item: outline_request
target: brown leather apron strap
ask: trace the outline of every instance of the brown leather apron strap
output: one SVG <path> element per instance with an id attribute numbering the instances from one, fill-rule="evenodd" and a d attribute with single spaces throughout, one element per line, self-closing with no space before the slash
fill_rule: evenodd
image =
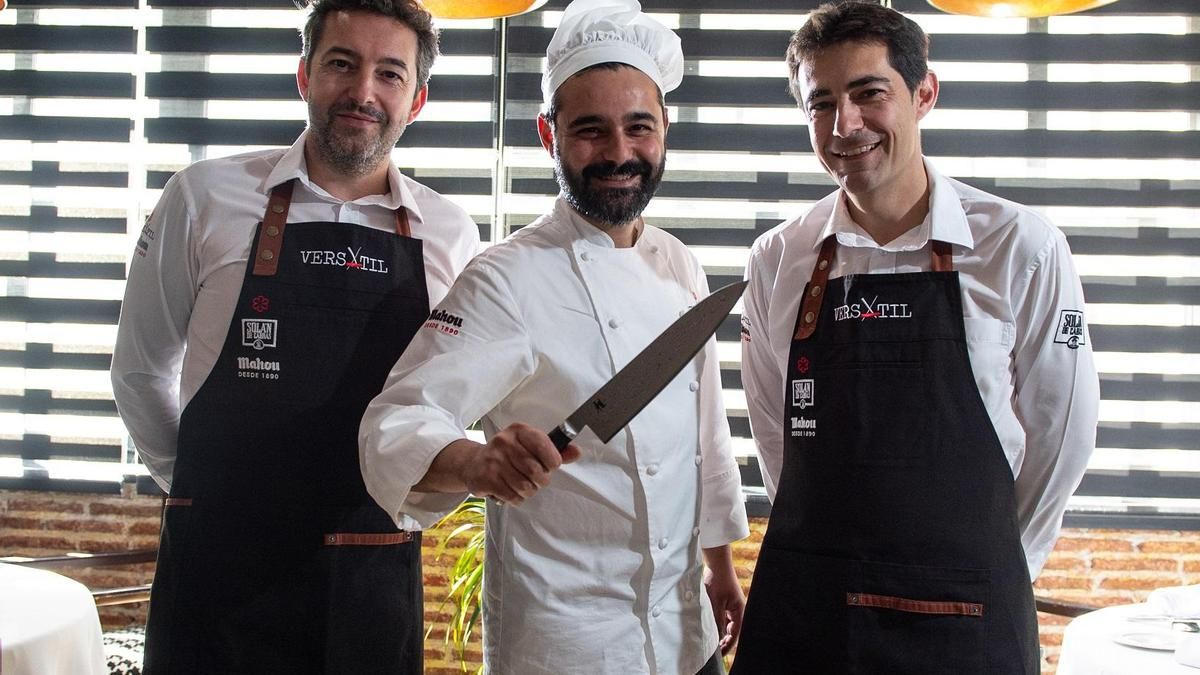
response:
<path id="1" fill-rule="evenodd" d="M 191 506 L 193 502 L 192 498 L 180 498 L 166 497 L 163 504 L 167 507 L 186 506 Z"/>
<path id="2" fill-rule="evenodd" d="M 803 300 L 800 307 L 800 313 L 794 340 L 809 338 L 815 330 L 820 312 L 822 297 L 830 272 L 837 242 L 835 235 L 831 235 L 823 242 L 810 283 L 805 288 Z"/>
<path id="3" fill-rule="evenodd" d="M 946 242 L 935 240 L 931 242 L 932 266 L 932 270 L 936 272 L 948 272 L 953 271 L 953 262 L 951 245 Z"/>
<path id="4" fill-rule="evenodd" d="M 273 276 L 277 271 L 283 232 L 285 227 L 293 189 L 294 180 L 290 180 L 272 188 L 259 236 L 253 274 L 257 276 Z"/>
<path id="5" fill-rule="evenodd" d="M 912 613 L 951 615 L 960 615 L 974 617 L 983 617 L 984 605 L 979 603 L 948 601 L 929 601 L 874 594 L 860 593 L 847 593 L 846 597 L 848 606 L 871 607 L 889 609 Z"/>
<path id="6" fill-rule="evenodd" d="M 404 237 L 411 238 L 411 230 L 407 210 L 405 207 L 401 206 L 394 210 L 395 226 L 395 230 L 397 234 Z"/>
<path id="7" fill-rule="evenodd" d="M 392 545 L 408 543 L 413 541 L 415 537 L 412 532 L 403 531 L 392 533 L 328 533 L 323 536 L 323 543 L 327 546 L 343 546 L 347 545 L 358 546 L 365 545 L 369 546 Z"/>

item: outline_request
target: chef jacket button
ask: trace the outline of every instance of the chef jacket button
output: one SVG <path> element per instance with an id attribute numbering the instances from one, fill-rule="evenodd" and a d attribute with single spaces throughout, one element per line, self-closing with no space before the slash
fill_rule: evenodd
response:
<path id="1" fill-rule="evenodd" d="M 693 392 L 695 392 L 699 389 L 699 385 L 698 381 L 693 381 L 689 383 L 689 390 Z"/>
<path id="2" fill-rule="evenodd" d="M 647 466 L 646 471 L 647 474 L 652 476 L 657 474 L 659 470 L 659 466 L 657 463 Z"/>
<path id="3" fill-rule="evenodd" d="M 692 536 L 694 537 L 698 537 L 700 533 L 700 528 L 698 527 L 694 527 L 692 531 Z"/>
<path id="4" fill-rule="evenodd" d="M 279 233 L 279 230 L 277 226 L 272 225 L 267 228 L 266 232 L 268 236 L 273 237 L 277 237 Z"/>
<path id="5" fill-rule="evenodd" d="M 650 254 L 651 253 L 657 253 L 659 249 L 658 245 L 653 245 L 649 247 Z"/>
<path id="6" fill-rule="evenodd" d="M 665 550 L 669 544 L 668 538 L 664 537 L 658 541 L 658 548 L 661 550 Z"/>
<path id="7" fill-rule="evenodd" d="M 278 214 L 283 213 L 285 209 L 282 204 L 275 204 L 271 206 L 271 211 Z"/>
<path id="8" fill-rule="evenodd" d="M 657 605 L 652 608 L 652 616 L 656 618 L 662 615 L 662 610 L 660 606 Z"/>
<path id="9" fill-rule="evenodd" d="M 814 313 L 810 311 L 804 315 L 804 323 L 811 323 L 814 321 L 815 317 Z"/>
<path id="10" fill-rule="evenodd" d="M 274 257 L 274 252 L 268 249 L 261 252 L 260 257 L 264 260 L 272 260 Z"/>
<path id="11" fill-rule="evenodd" d="M 819 285 L 814 285 L 811 290 L 810 293 L 812 297 L 816 297 L 820 295 L 822 291 L 822 287 Z"/>
<path id="12" fill-rule="evenodd" d="M 826 260 L 821 260 L 818 265 L 818 269 L 823 271 L 824 270 L 828 267 L 828 261 Z"/>
<path id="13" fill-rule="evenodd" d="M 617 319 L 613 318 L 608 321 L 608 324 L 610 328 L 615 329 L 619 327 L 620 323 Z"/>
<path id="14" fill-rule="evenodd" d="M 691 590 L 687 590 L 685 593 L 685 600 L 689 602 L 690 602 L 694 599 L 695 595 L 695 593 Z"/>
<path id="15" fill-rule="evenodd" d="M 580 255 L 580 259 L 584 261 L 588 261 L 592 258 L 591 257 L 589 253 L 585 251 L 585 252 L 581 253 Z"/>
<path id="16" fill-rule="evenodd" d="M 694 461 L 695 465 L 699 466 L 702 462 L 702 456 L 700 455 L 696 455 Z"/>

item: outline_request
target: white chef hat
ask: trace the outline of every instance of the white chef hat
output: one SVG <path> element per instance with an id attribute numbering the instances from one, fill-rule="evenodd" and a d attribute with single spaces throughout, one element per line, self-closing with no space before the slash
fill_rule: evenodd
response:
<path id="1" fill-rule="evenodd" d="M 618 62 L 635 67 L 653 80 L 663 94 L 678 87 L 683 77 L 683 56 L 680 39 L 674 32 L 643 14 L 638 0 L 575 0 L 567 7 L 547 49 L 547 67 L 542 79 L 543 102 L 549 104 L 557 88 L 575 73 L 599 63 Z"/>

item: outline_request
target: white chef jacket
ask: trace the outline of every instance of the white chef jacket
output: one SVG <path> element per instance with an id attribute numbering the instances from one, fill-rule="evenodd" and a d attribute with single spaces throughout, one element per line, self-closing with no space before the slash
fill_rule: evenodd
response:
<path id="1" fill-rule="evenodd" d="M 221 352 L 242 284 L 255 227 L 264 217 L 271 187 L 297 178 L 287 222 L 346 222 L 394 232 L 394 209 L 403 206 L 408 212 L 412 236 L 422 240 L 426 280 L 431 306 L 439 301 L 480 245 L 478 228 L 464 210 L 388 165 L 389 192 L 343 203 L 309 179 L 304 156 L 305 131 L 290 148 L 254 152 L 198 162 L 172 176 L 140 235 L 129 270 L 111 368 L 113 390 L 119 413 L 154 480 L 169 491 L 175 462 L 180 413 L 200 387 Z"/>
<path id="2" fill-rule="evenodd" d="M 488 505 L 484 613 L 484 654 L 488 672 L 500 675 L 695 673 L 717 649 L 714 619 L 702 581 L 701 548 L 721 546 L 748 535 L 738 467 L 732 456 L 714 339 L 626 428 L 604 444 L 588 429 L 575 439 L 584 456 L 554 473 L 549 485 L 519 506 Z M 608 235 L 586 222 L 560 196 L 553 211 L 474 260 L 411 343 L 364 417 L 359 441 L 367 490 L 400 523 L 406 513 L 427 526 L 466 496 L 410 493 L 441 449 L 464 435 L 464 429 L 480 417 L 487 438 L 517 421 L 550 431 L 709 289 L 701 266 L 679 240 L 648 225 L 632 248 L 616 248 Z"/>
<path id="3" fill-rule="evenodd" d="M 783 462 L 784 381 L 802 291 L 810 280 L 822 241 L 833 233 L 839 240 L 830 278 L 854 274 L 919 272 L 931 269 L 930 239 L 952 243 L 955 270 L 959 273 L 967 345 L 974 378 L 1015 477 L 1018 520 L 1031 578 L 1036 578 L 1056 542 L 1067 501 L 1082 477 L 1095 444 L 1100 389 L 1087 330 L 1075 349 L 1062 336 L 1063 321 L 1083 320 L 1084 296 L 1064 235 L 1036 212 L 940 175 L 926 159 L 925 168 L 931 184 L 930 211 L 922 224 L 882 247 L 851 219 L 840 189 L 819 202 L 807 213 L 761 235 L 753 245 L 746 273 L 750 283 L 744 297 L 742 379 L 768 497 L 774 499 Z"/>

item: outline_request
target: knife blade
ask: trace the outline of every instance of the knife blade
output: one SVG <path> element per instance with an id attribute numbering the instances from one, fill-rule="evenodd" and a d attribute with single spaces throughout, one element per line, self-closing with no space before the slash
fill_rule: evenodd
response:
<path id="1" fill-rule="evenodd" d="M 561 452 L 586 426 L 603 442 L 607 442 L 643 409 L 683 368 L 705 344 L 737 302 L 748 282 L 742 281 L 727 285 L 707 296 L 676 320 L 548 435 Z"/>

